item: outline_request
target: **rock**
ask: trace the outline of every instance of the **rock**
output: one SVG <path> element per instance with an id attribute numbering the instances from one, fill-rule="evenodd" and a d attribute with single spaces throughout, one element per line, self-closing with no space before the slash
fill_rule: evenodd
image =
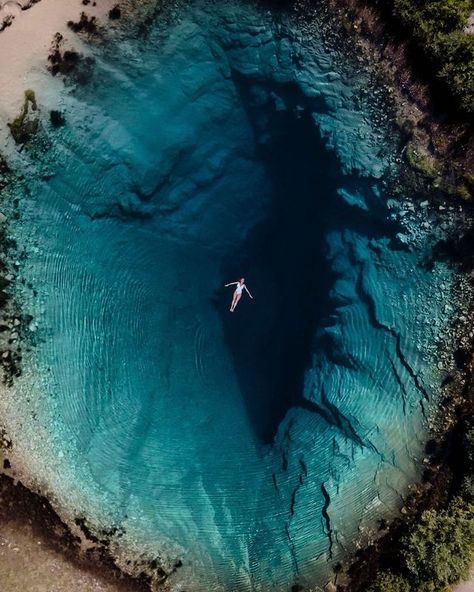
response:
<path id="1" fill-rule="evenodd" d="M 7 221 L 7 217 L 1 212 L 0 213 L 0 223 L 5 223 Z"/>
<path id="2" fill-rule="evenodd" d="M 121 11 L 118 5 L 116 5 L 110 10 L 109 11 L 109 18 L 113 20 L 116 20 L 120 18 L 121 16 Z"/>
<path id="3" fill-rule="evenodd" d="M 328 582 L 324 588 L 324 591 L 327 592 L 337 592 L 337 588 L 333 582 Z"/>

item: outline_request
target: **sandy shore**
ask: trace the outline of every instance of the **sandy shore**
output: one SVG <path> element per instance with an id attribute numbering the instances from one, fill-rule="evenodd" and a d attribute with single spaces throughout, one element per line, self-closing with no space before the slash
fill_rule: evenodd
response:
<path id="1" fill-rule="evenodd" d="M 472 577 L 470 581 L 460 583 L 460 584 L 453 589 L 453 592 L 474 592 L 474 573 L 473 571 Z"/>
<path id="2" fill-rule="evenodd" d="M 39 533 L 34 532 L 31 524 L 15 522 L 0 525 L 0 579 L 2 583 L 2 592 L 49 592 L 125 592 L 126 588 L 121 585 L 105 581 L 95 574 L 68 561 L 63 554 L 49 546 L 49 541 Z"/>
<path id="3" fill-rule="evenodd" d="M 11 478 L 0 475 L 0 587 L 3 592 L 89 592 L 142 592 L 147 588 L 127 577 L 123 577 L 120 571 L 111 563 L 98 562 L 86 552 L 78 552 L 75 540 L 45 500 L 39 496 L 30 492 L 20 485 L 15 486 Z"/>
<path id="4" fill-rule="evenodd" d="M 41 0 L 27 10 L 19 12 L 10 25 L 0 33 L 0 53 L 1 57 L 0 80 L 0 129 L 5 129 L 5 123 L 18 113 L 22 104 L 24 90 L 31 88 L 35 89 L 42 78 L 46 75 L 51 77 L 46 71 L 47 59 L 54 35 L 58 32 L 65 37 L 69 45 L 77 48 L 82 46 L 81 40 L 67 26 L 68 21 L 78 21 L 82 12 L 95 17 L 100 21 L 105 23 L 109 22 L 108 11 L 117 4 L 117 0 L 97 0 L 86 5 L 80 0 Z"/>

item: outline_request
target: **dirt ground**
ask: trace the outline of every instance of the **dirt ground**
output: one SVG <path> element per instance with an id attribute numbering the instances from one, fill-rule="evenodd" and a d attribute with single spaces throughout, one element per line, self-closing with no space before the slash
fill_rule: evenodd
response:
<path id="1" fill-rule="evenodd" d="M 11 477 L 0 474 L 0 592 L 143 592 L 149 590 L 148 586 L 122 574 L 108 557 L 99 558 L 80 553 L 77 541 L 54 511 L 48 501 L 19 484 L 15 484 Z"/>
<path id="2" fill-rule="evenodd" d="M 127 588 L 117 583 L 104 581 L 99 576 L 73 564 L 69 561 L 59 552 L 50 547 L 47 543 L 34 533 L 30 524 L 13 521 L 6 524 L 0 524 L 0 589 L 4 592 L 125 592 Z"/>

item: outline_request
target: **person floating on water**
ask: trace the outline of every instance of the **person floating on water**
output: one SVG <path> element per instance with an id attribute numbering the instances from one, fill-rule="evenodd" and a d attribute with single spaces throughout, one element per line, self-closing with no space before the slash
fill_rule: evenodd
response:
<path id="1" fill-rule="evenodd" d="M 230 312 L 234 312 L 235 309 L 242 295 L 243 290 L 247 290 L 246 291 L 252 300 L 254 298 L 249 291 L 245 284 L 245 278 L 241 278 L 239 281 L 226 284 L 225 287 L 233 285 L 237 286 L 234 292 L 232 302 L 230 309 Z"/>

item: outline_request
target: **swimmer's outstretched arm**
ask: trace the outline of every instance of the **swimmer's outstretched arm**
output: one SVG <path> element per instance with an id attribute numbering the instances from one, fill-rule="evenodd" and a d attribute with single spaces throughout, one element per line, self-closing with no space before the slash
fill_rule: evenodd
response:
<path id="1" fill-rule="evenodd" d="M 244 288 L 247 292 L 251 299 L 253 299 L 253 297 L 247 287 L 244 285 Z"/>
<path id="2" fill-rule="evenodd" d="M 225 288 L 226 287 L 233 285 L 236 285 L 240 283 L 238 282 L 230 282 L 232 283 L 225 284 Z"/>

